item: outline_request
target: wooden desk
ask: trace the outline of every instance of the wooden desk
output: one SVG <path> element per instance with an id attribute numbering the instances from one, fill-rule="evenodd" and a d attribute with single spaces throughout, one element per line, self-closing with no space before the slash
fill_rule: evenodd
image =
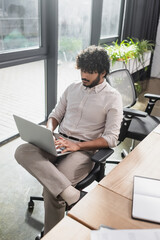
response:
<path id="1" fill-rule="evenodd" d="M 77 204 L 68 212 L 68 216 L 69 216 L 91 229 L 99 229 L 100 225 L 103 224 L 110 227 L 118 229 L 151 228 L 160 228 L 160 225 L 158 224 L 149 223 L 132 219 L 131 216 L 132 205 L 132 201 L 99 185 L 90 192 Z"/>
<path id="2" fill-rule="evenodd" d="M 102 223 L 103 224 L 113 228 L 119 229 L 150 228 L 159 228 L 160 224 L 157 224 L 131 219 L 132 203 L 133 175 L 138 175 L 156 178 L 160 178 L 160 134 L 152 132 L 115 168 L 90 192 L 68 212 L 68 217 L 66 217 L 49 232 L 42 240 L 52 240 L 50 239 L 59 240 L 63 239 L 72 240 L 76 239 L 79 240 L 90 240 L 90 229 L 98 229 Z"/>
<path id="3" fill-rule="evenodd" d="M 42 238 L 44 240 L 76 240 L 90 240 L 90 232 L 92 231 L 78 222 L 71 218 L 66 216 L 66 217 L 61 220 L 53 229 Z"/>
<path id="4" fill-rule="evenodd" d="M 119 164 L 105 177 L 99 183 L 100 185 L 117 193 L 129 199 L 132 199 L 133 181 L 133 177 L 134 175 L 138 175 L 145 176 L 153 178 L 160 178 L 160 134 L 153 132 L 152 132 L 141 142 L 138 145 L 123 161 Z"/>

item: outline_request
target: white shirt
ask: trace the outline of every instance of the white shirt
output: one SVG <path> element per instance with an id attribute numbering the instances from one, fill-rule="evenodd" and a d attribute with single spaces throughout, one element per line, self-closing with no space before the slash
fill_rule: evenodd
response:
<path id="1" fill-rule="evenodd" d="M 112 87 L 104 80 L 103 83 L 99 84 L 92 88 L 88 88 L 84 86 L 81 82 L 71 84 L 65 91 L 60 99 L 59 103 L 56 106 L 52 111 L 49 116 L 54 118 L 58 121 L 59 125 L 59 132 L 63 133 L 70 136 L 83 140 L 88 141 L 96 139 L 102 136 L 108 143 L 109 147 L 115 147 L 117 144 L 123 113 L 122 100 L 119 92 Z"/>

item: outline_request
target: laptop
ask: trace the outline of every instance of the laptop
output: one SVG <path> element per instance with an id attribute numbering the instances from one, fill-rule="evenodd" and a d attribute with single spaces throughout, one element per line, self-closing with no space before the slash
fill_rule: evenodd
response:
<path id="1" fill-rule="evenodd" d="M 15 122 L 21 138 L 23 140 L 34 145 L 57 157 L 60 156 L 70 153 L 70 152 L 61 153 L 61 151 L 64 149 L 56 149 L 54 138 L 54 137 L 57 138 L 61 135 L 55 133 L 54 136 L 50 130 L 44 127 L 29 121 L 25 119 L 15 115 L 13 115 Z"/>

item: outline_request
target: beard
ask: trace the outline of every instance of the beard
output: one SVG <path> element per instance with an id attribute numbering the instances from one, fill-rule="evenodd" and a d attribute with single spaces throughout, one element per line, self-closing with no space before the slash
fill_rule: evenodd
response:
<path id="1" fill-rule="evenodd" d="M 90 85 L 86 85 L 83 83 L 84 86 L 89 88 L 93 88 L 95 86 L 99 84 L 100 80 L 100 74 L 98 74 L 97 78 L 94 80 L 93 81 Z M 86 81 L 89 82 L 89 80 L 87 79 L 83 79 L 85 78 L 81 79 Z"/>

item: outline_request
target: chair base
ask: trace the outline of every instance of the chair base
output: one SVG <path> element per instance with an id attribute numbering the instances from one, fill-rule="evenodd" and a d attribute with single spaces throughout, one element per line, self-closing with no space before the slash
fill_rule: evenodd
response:
<path id="1" fill-rule="evenodd" d="M 124 148 L 121 152 L 121 157 L 124 158 L 129 154 Z M 135 147 L 135 141 L 133 138 L 131 144 L 129 151 L 130 153 Z"/>
<path id="2" fill-rule="evenodd" d="M 29 210 L 33 210 L 34 208 L 34 200 L 43 201 L 44 201 L 44 198 L 42 197 L 31 196 L 30 199 L 30 201 L 28 203 L 28 208 Z"/>

